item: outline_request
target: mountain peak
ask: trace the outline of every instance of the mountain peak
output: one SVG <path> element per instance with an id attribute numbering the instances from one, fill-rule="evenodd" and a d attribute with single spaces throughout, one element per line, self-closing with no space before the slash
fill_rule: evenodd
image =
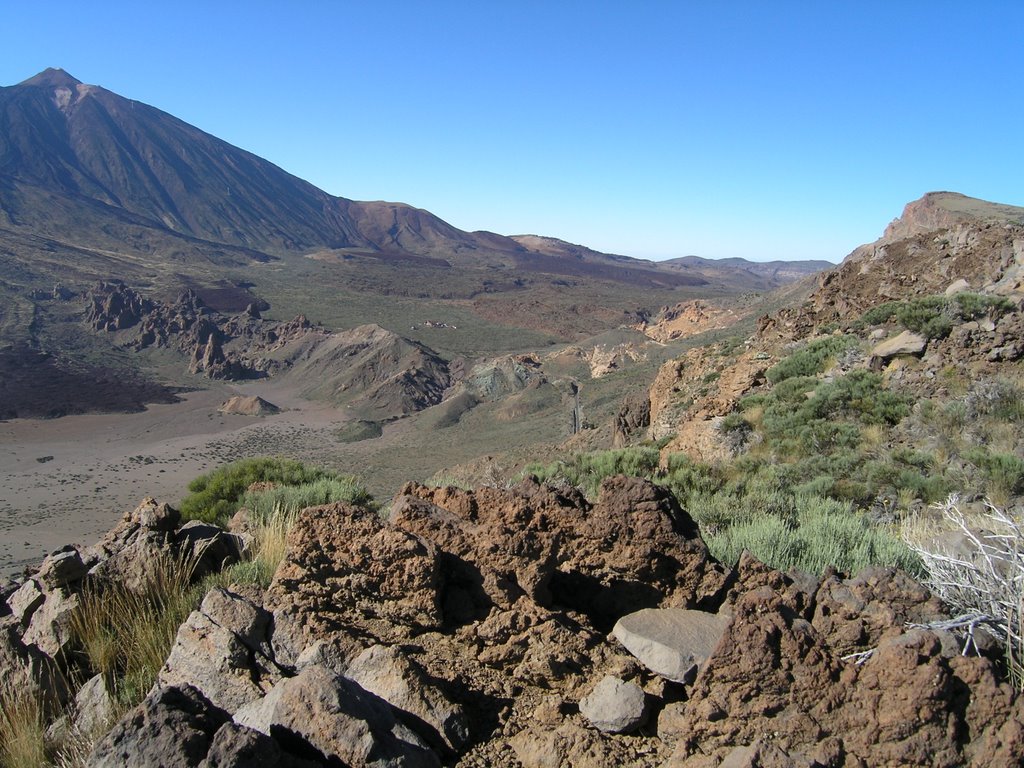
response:
<path id="1" fill-rule="evenodd" d="M 892 241 L 939 229 L 949 228 L 963 222 L 981 220 L 1019 223 L 1024 221 L 1024 208 L 985 201 L 954 192 L 938 191 L 926 193 L 922 198 L 906 204 L 902 215 L 891 223 L 882 238 Z"/>
<path id="2" fill-rule="evenodd" d="M 74 88 L 82 83 L 64 70 L 59 68 L 47 68 L 47 69 L 24 81 L 19 85 L 28 86 L 57 87 L 63 87 Z"/>

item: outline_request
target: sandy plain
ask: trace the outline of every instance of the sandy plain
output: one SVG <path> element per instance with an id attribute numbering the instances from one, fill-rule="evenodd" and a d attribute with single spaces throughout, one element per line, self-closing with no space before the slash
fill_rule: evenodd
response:
<path id="1" fill-rule="evenodd" d="M 191 479 L 228 461 L 250 455 L 309 455 L 329 441 L 332 430 L 345 421 L 345 414 L 328 406 L 303 400 L 287 388 L 268 385 L 231 386 L 214 384 L 210 388 L 186 393 L 178 403 L 151 405 L 143 412 L 131 414 L 86 414 L 47 420 L 16 419 L 0 423 L 0 574 L 11 574 L 40 561 L 46 554 L 66 544 L 90 545 L 147 496 L 174 504 L 182 498 Z M 267 418 L 219 414 L 217 408 L 233 394 L 257 394 L 287 410 Z"/>

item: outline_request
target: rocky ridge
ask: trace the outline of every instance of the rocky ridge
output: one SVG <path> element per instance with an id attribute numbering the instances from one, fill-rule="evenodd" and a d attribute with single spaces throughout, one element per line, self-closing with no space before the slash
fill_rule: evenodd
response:
<path id="1" fill-rule="evenodd" d="M 858 336 L 867 350 L 861 354 L 851 352 L 833 372 L 840 375 L 859 368 L 881 371 L 889 384 L 905 387 L 917 397 L 948 394 L 947 382 L 952 376 L 971 381 L 1002 375 L 1013 377 L 1024 352 L 1021 342 L 1024 323 L 1024 209 L 993 204 L 951 193 L 931 193 L 907 205 L 902 217 L 893 222 L 877 242 L 857 248 L 840 265 L 817 276 L 806 300 L 760 318 L 755 334 L 736 347 L 697 348 L 663 365 L 649 391 L 650 413 L 649 439 L 670 438 L 664 453 L 684 452 L 699 462 L 728 458 L 733 450 L 717 431 L 723 417 L 733 412 L 742 396 L 766 388 L 766 371 L 804 343 L 842 332 Z M 950 316 L 948 333 L 909 340 L 894 320 L 883 321 L 870 326 L 857 322 L 865 312 L 888 302 L 903 302 L 930 297 L 954 298 L 961 293 L 1006 300 L 1002 307 L 973 318 Z"/>
<path id="2" fill-rule="evenodd" d="M 902 216 L 889 225 L 880 239 L 856 249 L 837 267 L 819 275 L 810 298 L 803 306 L 786 309 L 761 321 L 759 335 L 768 339 L 774 335 L 791 340 L 801 338 L 823 323 L 846 321 L 885 301 L 940 294 L 956 283 L 960 289 L 1019 298 L 1024 294 L 1024 209 L 984 202 L 953 193 L 930 193 L 906 206 Z"/>
<path id="3" fill-rule="evenodd" d="M 154 689 L 98 742 L 87 765 L 233 765 L 462 766 L 729 766 L 1017 765 L 1024 755 L 1024 706 L 990 657 L 961 655 L 959 639 L 929 623 L 947 617 L 943 605 L 904 573 L 875 567 L 857 575 L 780 573 L 745 555 L 734 569 L 711 558 L 692 520 L 667 492 L 641 479 L 607 478 L 595 504 L 570 491 L 526 481 L 515 488 L 468 491 L 409 484 L 396 496 L 386 516 L 342 503 L 303 510 L 288 536 L 287 553 L 267 591 L 243 585 L 212 589 L 180 628 Z M 54 692 L 78 658 L 60 629 L 84 584 L 100 579 L 133 581 L 154 553 L 198 546 L 227 562 L 244 550 L 246 536 L 179 520 L 172 508 L 147 500 L 93 549 L 54 552 L 37 571 L 3 589 L 3 683 L 48 686 Z M 103 685 L 91 680 L 72 710 L 74 718 L 95 717 Z M 644 648 L 678 660 L 668 673 Z"/>
<path id="4" fill-rule="evenodd" d="M 170 304 L 148 299 L 122 283 L 101 283 L 86 294 L 86 322 L 96 331 L 116 333 L 122 345 L 139 351 L 151 347 L 176 349 L 188 359 L 190 372 L 216 379 L 239 380 L 288 375 L 303 384 L 308 396 L 336 403 L 356 403 L 385 418 L 408 414 L 439 402 L 452 382 L 447 363 L 427 347 L 372 324 L 332 334 L 301 315 L 286 323 L 262 319 L 260 304 L 254 301 L 243 312 L 229 316 L 208 308 L 193 290 L 184 291 Z"/>

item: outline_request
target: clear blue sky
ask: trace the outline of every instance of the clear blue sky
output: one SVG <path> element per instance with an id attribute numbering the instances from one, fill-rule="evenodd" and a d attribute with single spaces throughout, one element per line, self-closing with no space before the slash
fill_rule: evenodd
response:
<path id="1" fill-rule="evenodd" d="M 428 209 L 462 229 L 552 235 L 607 251 L 642 257 L 826 258 L 837 262 L 858 244 L 875 239 L 906 203 L 927 191 L 946 189 L 1004 203 L 1024 205 L 1024 2 L 867 2 L 443 2 L 29 2 L 0 0 L 0 84 L 12 85 L 49 66 L 162 109 L 262 157 L 334 194 L 356 199 L 392 199 Z"/>

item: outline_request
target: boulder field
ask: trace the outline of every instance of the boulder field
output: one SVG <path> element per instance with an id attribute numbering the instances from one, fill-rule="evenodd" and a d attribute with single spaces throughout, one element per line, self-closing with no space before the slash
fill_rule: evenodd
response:
<path id="1" fill-rule="evenodd" d="M 746 554 L 733 569 L 712 559 L 693 520 L 666 491 L 646 481 L 619 476 L 605 481 L 594 504 L 575 491 L 526 481 L 510 489 L 463 490 L 407 484 L 383 514 L 341 503 L 303 510 L 290 531 L 286 556 L 265 592 L 245 584 L 211 590 L 182 626 L 150 695 L 100 739 L 88 760 L 89 766 L 443 766 L 712 768 L 718 766 L 1012 766 L 1024 759 L 1024 704 L 1000 669 L 1000 655 L 962 655 L 959 638 L 932 625 L 949 617 L 943 605 L 908 575 L 878 567 L 856 575 L 780 573 Z M 5 683 L 56 686 L 46 676 L 68 652 L 61 622 L 88 578 L 134 578 L 153 547 L 198 547 L 226 560 L 244 549 L 244 536 L 179 525 L 173 510 L 149 500 L 91 551 L 66 550 L 49 557 L 39 571 L 3 590 L 0 645 Z M 83 717 L 95 709 L 97 681 L 77 692 Z"/>

